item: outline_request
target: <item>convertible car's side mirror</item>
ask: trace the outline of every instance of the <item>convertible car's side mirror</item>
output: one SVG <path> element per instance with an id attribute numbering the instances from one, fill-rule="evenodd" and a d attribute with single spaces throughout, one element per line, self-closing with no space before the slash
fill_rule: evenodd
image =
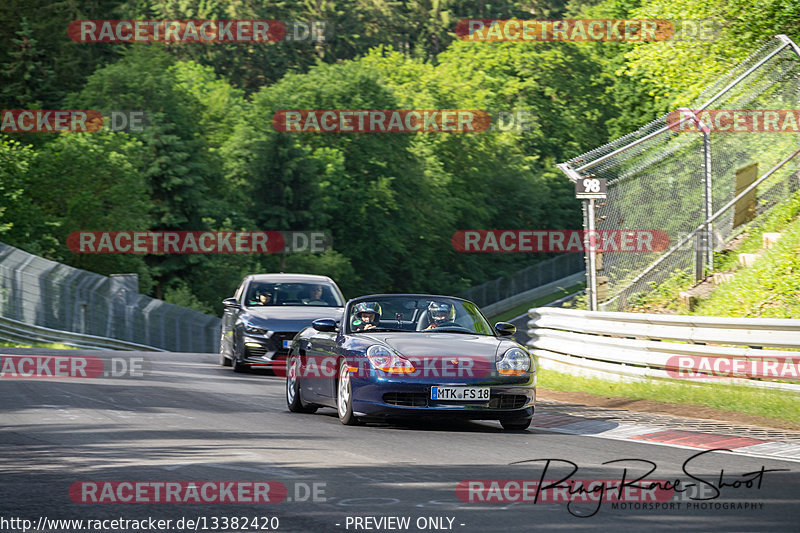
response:
<path id="1" fill-rule="evenodd" d="M 312 327 L 316 330 L 322 332 L 332 332 L 336 331 L 336 322 L 334 319 L 326 318 L 322 318 L 312 321 Z"/>
<path id="2" fill-rule="evenodd" d="M 241 307 L 235 298 L 227 298 L 222 301 L 222 302 L 225 308 L 231 308 L 238 309 Z"/>
<path id="3" fill-rule="evenodd" d="M 516 332 L 516 326 L 508 322 L 497 322 L 494 326 L 495 331 L 501 336 L 513 336 Z"/>

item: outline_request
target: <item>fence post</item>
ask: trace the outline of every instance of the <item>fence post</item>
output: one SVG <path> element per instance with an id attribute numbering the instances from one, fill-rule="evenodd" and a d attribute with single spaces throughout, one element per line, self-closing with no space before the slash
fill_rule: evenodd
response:
<path id="1" fill-rule="evenodd" d="M 710 220 L 713 214 L 712 164 L 711 143 L 710 131 L 704 127 L 704 155 L 705 197 L 705 220 L 709 221 L 705 229 L 704 241 L 705 239 L 706 264 L 709 275 L 713 269 L 713 225 Z"/>

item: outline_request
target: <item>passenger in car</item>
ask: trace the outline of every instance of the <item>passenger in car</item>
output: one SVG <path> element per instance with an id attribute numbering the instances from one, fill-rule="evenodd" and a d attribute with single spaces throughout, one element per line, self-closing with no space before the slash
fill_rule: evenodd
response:
<path id="1" fill-rule="evenodd" d="M 309 290 L 308 297 L 303 299 L 303 303 L 309 305 L 327 305 L 328 303 L 323 298 L 323 287 L 320 285 L 315 285 Z"/>
<path id="2" fill-rule="evenodd" d="M 454 322 L 455 314 L 455 308 L 450 304 L 444 303 L 432 302 L 428 307 L 428 315 L 429 325 L 425 328 L 426 330 L 435 328 L 441 326 L 442 324 Z"/>

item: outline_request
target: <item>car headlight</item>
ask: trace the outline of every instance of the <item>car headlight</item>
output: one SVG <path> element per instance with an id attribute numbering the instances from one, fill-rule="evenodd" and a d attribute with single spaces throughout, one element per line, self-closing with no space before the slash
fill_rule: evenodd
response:
<path id="1" fill-rule="evenodd" d="M 499 373 L 505 375 L 519 375 L 527 373 L 531 370 L 532 363 L 531 356 L 525 351 L 516 347 L 512 347 L 501 356 L 496 363 L 496 367 Z"/>
<path id="2" fill-rule="evenodd" d="M 244 331 L 249 334 L 262 335 L 270 336 L 267 334 L 269 330 L 259 327 L 247 321 L 244 326 Z"/>
<path id="3" fill-rule="evenodd" d="M 368 359 L 373 368 L 379 369 L 386 372 L 401 373 L 407 373 L 414 372 L 414 368 L 410 361 L 382 345 L 373 345 L 368 348 L 366 354 Z"/>

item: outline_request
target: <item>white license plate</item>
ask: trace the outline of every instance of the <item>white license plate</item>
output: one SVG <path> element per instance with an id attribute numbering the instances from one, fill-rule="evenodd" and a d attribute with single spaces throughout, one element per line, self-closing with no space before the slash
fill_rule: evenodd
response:
<path id="1" fill-rule="evenodd" d="M 468 401 L 477 401 L 488 402 L 490 398 L 490 388 L 486 387 L 449 387 L 433 386 L 431 389 L 431 399 L 437 400 Z"/>
<path id="2" fill-rule="evenodd" d="M 290 349 L 292 344 L 292 340 L 284 340 L 283 343 L 283 348 L 288 349 Z"/>

